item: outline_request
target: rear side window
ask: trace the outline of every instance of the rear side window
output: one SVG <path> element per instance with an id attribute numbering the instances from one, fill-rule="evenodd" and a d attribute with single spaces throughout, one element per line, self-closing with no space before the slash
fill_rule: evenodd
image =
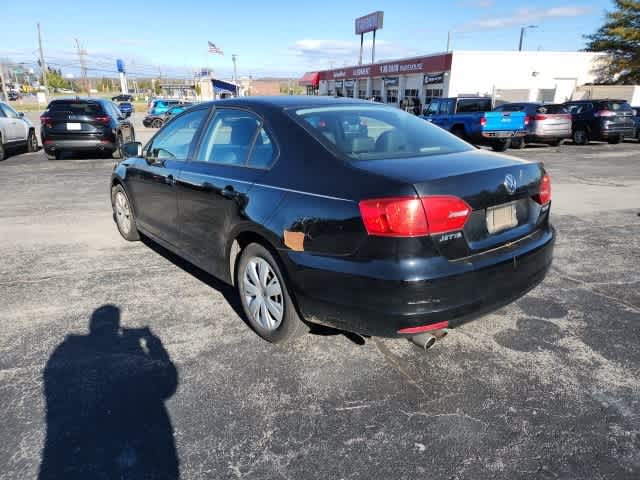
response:
<path id="1" fill-rule="evenodd" d="M 275 151 L 273 143 L 264 128 L 261 128 L 257 135 L 251 155 L 248 161 L 248 166 L 255 168 L 268 168 L 273 162 L 275 155 Z"/>
<path id="2" fill-rule="evenodd" d="M 246 164 L 251 147 L 261 122 L 259 118 L 251 113 L 239 110 L 227 109 L 219 109 L 209 124 L 203 138 L 202 144 L 197 155 L 197 161 L 227 165 L 241 166 Z"/>
<path id="3" fill-rule="evenodd" d="M 542 105 L 536 108 L 536 113 L 545 114 L 545 113 L 552 114 L 566 114 L 570 111 L 563 105 L 555 105 L 551 104 L 549 105 Z"/>
<path id="4" fill-rule="evenodd" d="M 515 104 L 505 104 L 498 107 L 494 109 L 494 111 L 515 112 L 517 111 L 521 111 L 525 108 L 521 105 Z"/>
<path id="5" fill-rule="evenodd" d="M 621 112 L 628 112 L 632 110 L 630 105 L 626 102 L 620 102 L 610 101 L 608 102 L 604 102 L 603 104 L 603 108 L 610 111 L 616 112 L 620 111 Z"/>
<path id="6" fill-rule="evenodd" d="M 59 112 L 63 112 L 75 115 L 86 115 L 91 116 L 104 114 L 103 108 L 98 102 L 77 100 L 71 101 L 55 101 L 50 103 L 48 107 L 48 112 L 52 113 Z"/>
<path id="7" fill-rule="evenodd" d="M 457 112 L 460 113 L 483 112 L 490 111 L 492 110 L 491 99 L 479 98 L 477 99 L 462 99 L 458 100 L 457 107 Z"/>

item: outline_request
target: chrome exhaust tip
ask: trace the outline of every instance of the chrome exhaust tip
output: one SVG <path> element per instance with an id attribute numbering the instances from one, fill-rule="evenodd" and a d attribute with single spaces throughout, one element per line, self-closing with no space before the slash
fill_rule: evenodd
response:
<path id="1" fill-rule="evenodd" d="M 409 341 L 424 350 L 430 349 L 436 342 L 437 338 L 430 333 L 421 333 L 408 337 Z"/>

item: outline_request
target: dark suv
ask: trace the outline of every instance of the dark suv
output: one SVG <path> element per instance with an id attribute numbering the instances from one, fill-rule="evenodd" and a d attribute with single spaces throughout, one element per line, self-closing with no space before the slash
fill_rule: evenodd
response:
<path id="1" fill-rule="evenodd" d="M 635 133 L 633 111 L 631 107 L 625 100 L 584 100 L 565 102 L 565 106 L 572 115 L 573 121 L 573 142 L 578 145 L 587 145 L 591 140 L 606 141 L 610 143 L 619 143 L 625 138 L 633 138 Z"/>
<path id="2" fill-rule="evenodd" d="M 135 140 L 134 128 L 130 121 L 126 119 L 116 104 L 106 99 L 88 98 L 78 98 L 72 99 L 65 99 L 53 100 L 41 116 L 41 138 L 43 147 L 49 159 L 58 159 L 63 151 L 69 152 L 86 151 L 103 152 L 117 158 L 121 158 L 121 144 Z"/>

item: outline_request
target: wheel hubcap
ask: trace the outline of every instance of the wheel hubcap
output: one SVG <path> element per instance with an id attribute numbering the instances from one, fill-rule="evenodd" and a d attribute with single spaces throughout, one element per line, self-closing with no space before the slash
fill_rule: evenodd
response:
<path id="1" fill-rule="evenodd" d="M 122 192 L 116 192 L 115 203 L 116 219 L 119 226 L 121 230 L 125 235 L 129 233 L 131 228 L 131 213 L 127 198 Z"/>
<path id="2" fill-rule="evenodd" d="M 254 257 L 248 262 L 244 272 L 242 281 L 244 301 L 251 317 L 261 327 L 271 331 L 277 329 L 282 322 L 284 310 L 284 303 L 281 285 L 275 273 L 266 260 L 259 257 Z"/>

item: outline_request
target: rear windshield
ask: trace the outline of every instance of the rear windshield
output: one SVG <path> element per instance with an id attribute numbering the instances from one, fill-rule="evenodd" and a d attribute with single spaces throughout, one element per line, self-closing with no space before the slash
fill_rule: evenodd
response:
<path id="1" fill-rule="evenodd" d="M 563 114 L 570 113 L 566 106 L 558 104 L 550 104 L 548 105 L 541 105 L 536 108 L 536 113 L 545 114 L 545 113 L 552 114 Z"/>
<path id="2" fill-rule="evenodd" d="M 615 112 L 620 111 L 631 111 L 632 109 L 630 105 L 626 102 L 611 101 L 607 102 L 603 102 L 603 108 L 607 110 Z"/>
<path id="3" fill-rule="evenodd" d="M 69 112 L 74 115 L 99 115 L 103 113 L 103 109 L 99 103 L 90 101 L 74 100 L 57 100 L 49 104 L 48 109 L 49 112 Z"/>
<path id="4" fill-rule="evenodd" d="M 352 160 L 401 158 L 452 153 L 473 150 L 472 146 L 427 121 L 398 109 L 380 105 L 373 104 L 369 106 L 338 106 L 302 109 L 296 110 L 294 117 L 318 139 Z"/>

